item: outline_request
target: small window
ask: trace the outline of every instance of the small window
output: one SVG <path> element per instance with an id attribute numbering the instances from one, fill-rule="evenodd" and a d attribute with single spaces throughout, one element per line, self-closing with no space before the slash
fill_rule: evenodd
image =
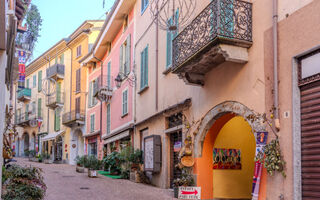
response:
<path id="1" fill-rule="evenodd" d="M 121 75 L 125 77 L 129 75 L 130 71 L 131 59 L 131 36 L 130 33 L 124 43 L 120 46 L 120 67 L 119 71 Z"/>
<path id="2" fill-rule="evenodd" d="M 90 131 L 91 133 L 94 132 L 95 128 L 95 114 L 92 114 L 90 117 Z"/>
<path id="3" fill-rule="evenodd" d="M 140 88 L 141 90 L 148 86 L 148 45 L 141 53 L 141 73 L 140 84 Z"/>
<path id="4" fill-rule="evenodd" d="M 141 0 L 141 13 L 143 14 L 147 7 L 149 3 L 149 0 Z"/>
<path id="5" fill-rule="evenodd" d="M 77 57 L 77 58 L 81 56 L 81 46 L 80 44 L 77 48 L 77 55 L 76 53 Z"/>
<path id="6" fill-rule="evenodd" d="M 122 96 L 122 114 L 124 117 L 127 113 L 128 115 L 128 91 L 127 89 L 123 91 Z"/>

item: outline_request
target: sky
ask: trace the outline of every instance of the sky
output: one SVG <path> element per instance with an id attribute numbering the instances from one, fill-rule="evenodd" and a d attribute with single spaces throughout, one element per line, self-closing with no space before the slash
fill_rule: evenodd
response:
<path id="1" fill-rule="evenodd" d="M 86 20 L 95 20 L 97 19 L 104 20 L 106 17 L 105 13 L 110 10 L 113 4 L 114 0 L 105 0 L 105 4 L 103 9 L 103 0 L 32 0 L 32 3 L 38 7 L 42 20 L 42 25 L 39 38 L 34 50 L 32 60 L 36 59 L 39 56 L 63 38 L 67 37 L 71 34 Z"/>

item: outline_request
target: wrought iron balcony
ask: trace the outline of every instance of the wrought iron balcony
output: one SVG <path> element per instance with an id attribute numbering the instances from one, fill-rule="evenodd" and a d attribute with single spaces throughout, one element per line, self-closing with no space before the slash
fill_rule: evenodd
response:
<path id="1" fill-rule="evenodd" d="M 31 126 L 29 127 L 34 127 L 38 124 L 35 122 L 37 117 L 35 113 L 30 112 L 26 113 L 28 112 L 25 113 L 20 115 L 16 115 L 15 118 L 15 124 L 18 126 L 22 127 L 26 127 Z"/>
<path id="2" fill-rule="evenodd" d="M 23 88 L 25 89 L 21 89 L 17 91 L 17 97 L 18 101 L 23 101 L 21 102 L 25 101 L 29 101 L 31 98 L 31 89 L 29 88 Z"/>
<path id="3" fill-rule="evenodd" d="M 46 70 L 47 78 L 52 78 L 56 80 L 60 79 L 64 79 L 65 70 L 65 66 L 61 64 L 56 64 L 50 67 Z"/>
<path id="4" fill-rule="evenodd" d="M 248 61 L 247 49 L 252 45 L 252 5 L 251 3 L 239 0 L 213 0 L 185 29 L 181 31 L 173 41 L 173 63 L 172 72 L 175 73 L 187 83 L 189 84 L 204 85 L 204 75 L 213 68 L 227 61 L 238 63 L 244 63 Z"/>
<path id="5" fill-rule="evenodd" d="M 99 76 L 99 80 L 102 81 L 103 84 L 102 85 L 98 82 L 94 85 L 93 90 L 93 96 L 100 100 L 101 101 L 107 101 L 111 99 L 113 92 L 113 80 L 114 80 L 112 76 Z M 103 77 L 103 79 L 100 78 Z"/>
<path id="6" fill-rule="evenodd" d="M 64 93 L 60 93 L 62 92 L 58 93 L 57 93 L 53 95 L 47 97 L 46 105 L 50 108 L 55 109 L 57 107 L 62 107 L 64 104 L 64 99 L 65 101 L 64 97 L 65 97 Z"/>
<path id="7" fill-rule="evenodd" d="M 66 126 L 71 127 L 77 124 L 78 125 L 84 125 L 85 121 L 85 111 L 81 110 L 79 111 L 73 110 L 73 111 L 63 114 L 62 119 L 62 123 Z"/>

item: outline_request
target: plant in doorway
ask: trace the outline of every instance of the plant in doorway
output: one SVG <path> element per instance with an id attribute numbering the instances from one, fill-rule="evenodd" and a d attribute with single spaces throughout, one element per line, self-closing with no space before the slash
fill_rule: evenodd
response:
<path id="1" fill-rule="evenodd" d="M 88 176 L 91 178 L 96 178 L 97 176 L 97 170 L 100 170 L 102 167 L 102 161 L 99 160 L 95 157 L 97 156 L 92 155 L 90 156 L 89 156 L 87 160 L 88 166 Z"/>
<path id="2" fill-rule="evenodd" d="M 111 175 L 117 175 L 121 174 L 121 165 L 123 161 L 119 153 L 115 151 L 110 154 L 103 159 L 104 169 L 105 171 L 109 171 Z"/>
<path id="3" fill-rule="evenodd" d="M 177 198 L 178 198 L 179 187 L 184 186 L 184 187 L 189 186 L 194 186 L 195 182 L 194 181 L 193 175 L 191 173 L 191 168 L 185 168 L 187 167 L 183 168 L 182 168 L 181 172 L 181 176 L 180 177 L 173 180 L 174 197 Z"/>

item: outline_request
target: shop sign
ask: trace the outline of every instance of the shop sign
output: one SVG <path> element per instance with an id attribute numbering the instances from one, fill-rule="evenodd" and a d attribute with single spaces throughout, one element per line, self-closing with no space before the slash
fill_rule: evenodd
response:
<path id="1" fill-rule="evenodd" d="M 213 169 L 237 169 L 235 170 L 241 169 L 241 151 L 238 149 L 230 149 L 214 148 L 213 151 Z"/>
<path id="2" fill-rule="evenodd" d="M 72 148 L 76 148 L 76 144 L 72 144 Z"/>
<path id="3" fill-rule="evenodd" d="M 67 152 L 67 149 L 68 145 L 66 143 L 65 145 L 65 152 Z"/>
<path id="4" fill-rule="evenodd" d="M 174 152 L 179 152 L 180 151 L 182 146 L 182 142 L 180 141 L 178 141 L 174 143 Z"/>
<path id="5" fill-rule="evenodd" d="M 201 199 L 201 187 L 179 187 L 179 192 L 178 199 Z"/>

